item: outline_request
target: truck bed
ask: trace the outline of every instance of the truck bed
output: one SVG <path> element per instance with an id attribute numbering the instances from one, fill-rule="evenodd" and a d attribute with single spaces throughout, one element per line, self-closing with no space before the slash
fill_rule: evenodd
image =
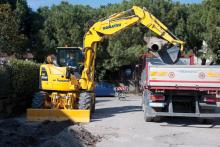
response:
<path id="1" fill-rule="evenodd" d="M 147 66 L 147 76 L 146 78 L 147 86 L 172 87 L 190 87 L 203 88 L 201 87 L 208 88 L 220 88 L 220 66 L 211 66 L 191 65 L 151 65 Z"/>

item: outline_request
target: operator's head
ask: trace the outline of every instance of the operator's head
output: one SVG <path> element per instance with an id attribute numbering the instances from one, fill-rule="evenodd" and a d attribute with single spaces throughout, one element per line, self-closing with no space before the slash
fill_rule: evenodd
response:
<path id="1" fill-rule="evenodd" d="M 56 56 L 52 54 L 51 54 L 47 56 L 46 60 L 48 64 L 53 64 L 56 59 Z"/>
<path id="2" fill-rule="evenodd" d="M 74 53 L 72 52 L 71 51 L 69 55 L 70 59 L 74 59 L 75 57 Z"/>

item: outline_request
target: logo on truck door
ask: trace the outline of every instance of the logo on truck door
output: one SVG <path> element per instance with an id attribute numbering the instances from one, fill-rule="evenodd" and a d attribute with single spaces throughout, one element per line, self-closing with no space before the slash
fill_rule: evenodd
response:
<path id="1" fill-rule="evenodd" d="M 199 78 L 202 79 L 206 78 L 205 77 L 205 73 L 204 72 L 200 72 L 199 74 Z"/>
<path id="2" fill-rule="evenodd" d="M 173 79 L 175 77 L 175 73 L 173 72 L 169 72 L 168 77 L 169 75 L 169 78 Z"/>

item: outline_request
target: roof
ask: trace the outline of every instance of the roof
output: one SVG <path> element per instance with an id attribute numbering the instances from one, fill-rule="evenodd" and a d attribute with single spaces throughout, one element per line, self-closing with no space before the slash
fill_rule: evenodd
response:
<path id="1" fill-rule="evenodd" d="M 33 59 L 34 57 L 35 56 L 31 53 L 27 53 L 23 55 L 23 58 L 29 59 Z"/>

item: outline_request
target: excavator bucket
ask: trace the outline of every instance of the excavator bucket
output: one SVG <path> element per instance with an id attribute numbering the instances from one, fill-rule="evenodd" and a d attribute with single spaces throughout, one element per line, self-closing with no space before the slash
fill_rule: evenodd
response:
<path id="1" fill-rule="evenodd" d="M 35 109 L 29 108 L 31 109 L 27 109 L 27 120 L 30 121 L 43 121 L 47 120 L 54 121 L 59 121 L 70 120 L 74 122 L 86 123 L 90 122 L 90 110 L 85 110 L 71 109 Z"/>
<path id="2" fill-rule="evenodd" d="M 158 55 L 160 59 L 161 58 L 162 61 L 167 64 L 176 64 L 174 63 L 178 62 L 180 55 L 180 50 L 179 46 L 176 45 L 170 48 L 166 49 L 165 49 L 158 51 Z"/>

